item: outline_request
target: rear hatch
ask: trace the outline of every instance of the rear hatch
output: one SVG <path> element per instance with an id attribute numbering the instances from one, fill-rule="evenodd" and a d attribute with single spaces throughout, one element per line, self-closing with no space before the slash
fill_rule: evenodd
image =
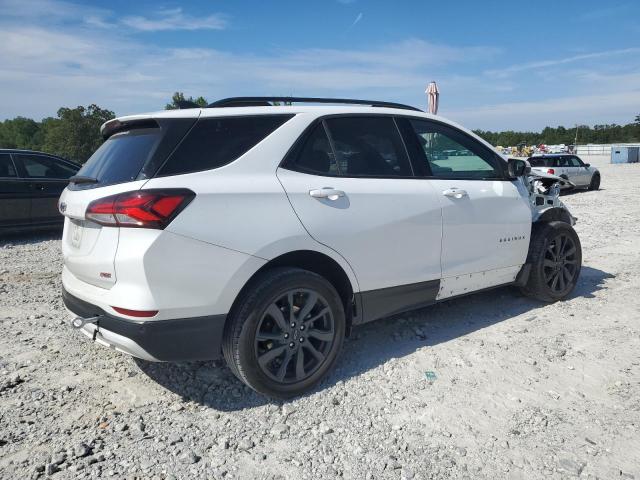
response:
<path id="1" fill-rule="evenodd" d="M 126 121 L 113 120 L 104 125 L 103 132 L 108 138 L 91 157 L 63 193 L 59 201 L 60 211 L 66 216 L 62 244 L 62 248 L 65 266 L 74 276 L 83 281 L 102 288 L 111 288 L 117 281 L 114 264 L 119 238 L 119 227 L 105 226 L 85 218 L 88 205 L 93 201 L 116 194 L 138 190 L 154 175 L 195 122 L 196 117 L 189 118 L 137 119 Z"/>

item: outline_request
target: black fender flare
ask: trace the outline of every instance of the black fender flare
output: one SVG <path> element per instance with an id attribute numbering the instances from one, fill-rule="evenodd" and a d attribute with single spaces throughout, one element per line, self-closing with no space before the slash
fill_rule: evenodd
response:
<path id="1" fill-rule="evenodd" d="M 560 221 L 573 225 L 575 220 L 567 210 L 563 208 L 557 207 L 553 207 L 546 210 L 536 219 L 535 223 L 546 223 L 554 221 Z"/>

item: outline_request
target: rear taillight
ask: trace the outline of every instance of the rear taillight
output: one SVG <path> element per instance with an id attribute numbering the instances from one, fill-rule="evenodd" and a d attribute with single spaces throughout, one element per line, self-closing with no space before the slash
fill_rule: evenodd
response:
<path id="1" fill-rule="evenodd" d="M 129 227 L 163 229 L 188 205 L 195 196 L 194 192 L 184 189 L 164 189 L 160 190 L 142 190 L 123 193 L 96 200 L 90 203 L 85 214 L 86 219 L 107 226 Z"/>
<path id="2" fill-rule="evenodd" d="M 553 168 L 549 168 L 547 171 L 548 174 L 555 174 L 555 170 Z"/>

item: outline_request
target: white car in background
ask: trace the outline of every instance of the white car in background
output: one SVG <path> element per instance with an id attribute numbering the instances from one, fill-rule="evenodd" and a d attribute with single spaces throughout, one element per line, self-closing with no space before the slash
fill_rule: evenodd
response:
<path id="1" fill-rule="evenodd" d="M 188 103 L 184 109 L 118 118 L 102 125 L 105 141 L 61 195 L 59 209 L 66 216 L 62 245 L 64 261 L 62 277 L 64 303 L 74 315 L 73 325 L 95 341 L 149 361 L 176 361 L 214 359 L 222 355 L 235 375 L 258 392 L 282 399 L 308 391 L 331 369 L 352 326 L 491 287 L 517 284 L 525 294 L 544 301 L 563 300 L 575 287 L 581 268 L 581 244 L 572 226 L 574 220 L 546 179 L 529 180 L 527 162 L 502 158 L 488 143 L 456 124 L 405 105 L 357 100 L 274 97 L 249 97 L 221 100 L 204 109 Z"/>
<path id="2" fill-rule="evenodd" d="M 565 154 L 547 154 L 534 156 L 527 158 L 533 172 L 542 172 L 558 176 L 567 180 L 573 184 L 576 188 L 586 188 L 590 190 L 598 190 L 601 182 L 601 175 L 597 168 L 593 167 L 587 163 L 585 164 L 577 155 L 563 153 Z"/>

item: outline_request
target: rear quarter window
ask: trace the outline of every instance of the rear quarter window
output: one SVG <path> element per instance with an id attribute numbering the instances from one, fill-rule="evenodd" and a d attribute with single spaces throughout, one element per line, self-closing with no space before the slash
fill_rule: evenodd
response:
<path id="1" fill-rule="evenodd" d="M 159 169 L 158 176 L 165 176 L 182 174 L 218 168 L 234 161 L 263 140 L 280 126 L 293 117 L 293 115 L 257 115 L 251 116 L 204 118 L 199 120 L 164 165 Z"/>

